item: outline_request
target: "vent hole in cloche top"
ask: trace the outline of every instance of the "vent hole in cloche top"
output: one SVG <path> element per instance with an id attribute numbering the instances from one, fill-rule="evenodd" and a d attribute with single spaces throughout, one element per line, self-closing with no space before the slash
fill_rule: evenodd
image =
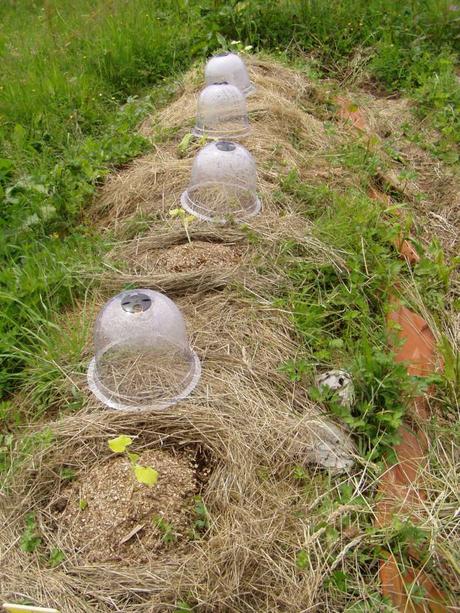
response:
<path id="1" fill-rule="evenodd" d="M 236 147 L 234 143 L 226 141 L 221 141 L 217 143 L 216 142 L 216 147 L 221 151 L 225 151 L 227 152 L 234 151 Z"/>
<path id="2" fill-rule="evenodd" d="M 95 355 L 88 368 L 88 384 L 90 389 L 99 400 L 110 408 L 121 410 L 163 409 L 188 396 L 195 387 L 200 377 L 201 369 L 199 359 L 189 345 L 183 316 L 175 303 L 159 292 L 143 289 L 122 292 L 108 301 L 97 317 L 94 333 L 94 343 Z"/>
<path id="3" fill-rule="evenodd" d="M 226 83 L 215 83 L 206 87 L 201 93 L 198 99 L 196 124 L 192 131 L 195 136 L 222 139 L 236 139 L 248 136 L 250 128 L 245 97 L 236 86 Z"/>
<path id="4" fill-rule="evenodd" d="M 255 161 L 249 152 L 240 144 L 226 141 L 221 141 L 208 144 L 198 152 L 193 162 L 190 181 L 188 186 L 181 196 L 181 206 L 188 212 L 203 220 L 221 223 L 233 220 L 238 221 L 243 221 L 259 213 L 261 207 L 261 203 L 257 195 L 257 174 Z"/>
<path id="5" fill-rule="evenodd" d="M 244 62 L 239 55 L 232 53 L 224 53 L 215 55 L 209 59 L 205 67 L 205 81 L 207 85 L 225 81 L 237 87 L 246 97 L 255 91 L 255 87 L 251 82 Z"/>

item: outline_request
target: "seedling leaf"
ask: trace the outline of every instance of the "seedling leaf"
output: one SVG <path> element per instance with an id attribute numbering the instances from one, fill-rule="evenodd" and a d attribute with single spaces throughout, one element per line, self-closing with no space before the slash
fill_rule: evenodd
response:
<path id="1" fill-rule="evenodd" d="M 154 469 L 150 467 L 144 467 L 140 465 L 136 465 L 134 468 L 134 472 L 137 480 L 141 483 L 151 487 L 151 486 L 155 485 L 158 479 L 158 472 Z"/>
<path id="2" fill-rule="evenodd" d="M 305 550 L 301 549 L 302 550 L 299 550 L 296 556 L 296 564 L 297 568 L 301 570 L 305 569 L 308 565 L 309 561 L 309 556 L 307 552 Z"/>
<path id="3" fill-rule="evenodd" d="M 133 441 L 132 441 L 131 437 L 125 435 L 121 435 L 117 437 L 108 441 L 109 448 L 115 453 L 123 453 L 127 447 L 131 445 Z"/>

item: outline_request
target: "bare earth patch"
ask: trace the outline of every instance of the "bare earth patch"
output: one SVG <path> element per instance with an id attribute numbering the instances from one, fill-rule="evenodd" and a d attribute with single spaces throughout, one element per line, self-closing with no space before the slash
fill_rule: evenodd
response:
<path id="1" fill-rule="evenodd" d="M 160 556 L 170 547 L 174 547 L 175 553 L 189 543 L 193 522 L 193 495 L 197 493 L 197 476 L 190 459 L 162 450 L 150 450 L 139 456 L 140 465 L 153 467 L 159 474 L 157 483 L 151 487 L 139 483 L 135 478 L 132 466 L 126 457 L 117 456 L 93 467 L 63 491 L 55 506 L 66 506 L 56 517 L 62 537 L 86 562 L 120 562 L 126 565 L 146 562 L 153 556 Z"/>

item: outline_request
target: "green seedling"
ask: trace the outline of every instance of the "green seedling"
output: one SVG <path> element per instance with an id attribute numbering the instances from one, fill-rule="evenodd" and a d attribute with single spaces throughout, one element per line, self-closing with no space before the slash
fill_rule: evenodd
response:
<path id="1" fill-rule="evenodd" d="M 115 453 L 122 453 L 126 451 L 127 447 L 131 445 L 133 441 L 131 437 L 125 435 L 121 435 L 117 437 L 108 441 L 108 445 L 111 450 Z"/>
<path id="2" fill-rule="evenodd" d="M 131 445 L 133 441 L 131 437 L 125 435 L 121 435 L 108 441 L 108 446 L 114 453 L 125 454 L 131 464 L 135 476 L 138 482 L 151 487 L 157 483 L 158 477 L 158 473 L 154 468 L 138 464 L 139 455 L 128 451 L 127 448 Z"/>
<path id="3" fill-rule="evenodd" d="M 22 550 L 29 553 L 33 553 L 40 545 L 42 541 L 41 537 L 39 535 L 34 513 L 31 513 L 26 516 L 26 527 L 21 537 L 20 546 Z"/>
<path id="4" fill-rule="evenodd" d="M 197 518 L 194 523 L 195 527 L 199 530 L 203 532 L 209 528 L 208 513 L 205 505 L 201 497 L 202 496 L 195 496 L 195 513 Z"/>
<path id="5" fill-rule="evenodd" d="M 185 157 L 189 149 L 194 137 L 192 133 L 187 133 L 182 139 L 178 146 L 179 157 Z"/>
<path id="6" fill-rule="evenodd" d="M 195 496 L 194 499 L 195 503 L 194 510 L 195 518 L 193 523 L 193 527 L 190 533 L 190 537 L 193 541 L 199 538 L 209 529 L 209 524 L 208 513 L 205 505 L 201 497 L 202 496 Z"/>
<path id="7" fill-rule="evenodd" d="M 61 474 L 61 479 L 68 481 L 72 481 L 76 478 L 77 474 L 76 474 L 75 470 L 69 467 L 64 467 L 61 469 L 60 476 Z"/>
<path id="8" fill-rule="evenodd" d="M 173 218 L 177 218 L 181 220 L 183 224 L 187 237 L 188 241 L 191 242 L 190 236 L 188 230 L 189 223 L 190 223 L 196 220 L 195 215 L 187 214 L 185 210 L 181 208 L 176 208 L 169 211 L 169 215 Z"/>
<path id="9" fill-rule="evenodd" d="M 279 370 L 284 373 L 288 375 L 290 382 L 300 382 L 302 379 L 304 374 L 311 371 L 311 365 L 304 359 L 297 359 L 295 360 L 288 360 L 280 366 Z"/>
<path id="10" fill-rule="evenodd" d="M 65 559 L 65 555 L 63 551 L 57 548 L 55 548 L 51 550 L 49 557 L 48 562 L 51 567 L 56 567 L 60 565 L 64 560 Z"/>
<path id="11" fill-rule="evenodd" d="M 154 525 L 159 529 L 162 534 L 162 540 L 165 544 L 169 544 L 175 542 L 176 538 L 173 525 L 166 521 L 163 517 L 159 516 L 154 516 L 153 521 Z"/>
<path id="12" fill-rule="evenodd" d="M 176 604 L 176 608 L 174 612 L 175 613 L 191 613 L 193 609 L 192 608 L 186 601 L 180 601 Z"/>
<path id="13" fill-rule="evenodd" d="M 350 578 L 348 574 L 339 570 L 335 570 L 331 575 L 326 581 L 325 584 L 327 586 L 333 586 L 341 592 L 346 593 L 347 589 L 348 582 Z"/>
<path id="14" fill-rule="evenodd" d="M 298 465 L 294 467 L 293 472 L 292 474 L 294 479 L 298 481 L 303 481 L 309 479 L 310 475 L 308 471 L 303 467 L 299 465 Z"/>
<path id="15" fill-rule="evenodd" d="M 296 565 L 299 570 L 303 570 L 308 566 L 309 560 L 309 556 L 308 552 L 302 549 L 297 552 L 296 557 Z"/>

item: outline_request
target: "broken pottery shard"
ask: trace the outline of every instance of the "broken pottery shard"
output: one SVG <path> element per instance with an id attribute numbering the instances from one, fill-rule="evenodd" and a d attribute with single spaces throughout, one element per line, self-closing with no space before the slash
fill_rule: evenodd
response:
<path id="1" fill-rule="evenodd" d="M 379 494 L 381 498 L 377 505 L 376 522 L 380 527 L 390 526 L 395 515 L 402 514 L 416 522 L 418 521 L 417 511 L 428 497 L 421 481 L 428 462 L 427 456 L 429 444 L 427 437 L 419 427 L 402 424 L 398 431 L 400 441 L 395 447 L 396 462 L 388 466 L 379 482 Z M 394 607 L 401 612 L 423 613 L 428 610 L 432 613 L 445 613 L 449 611 L 447 595 L 440 590 L 422 568 L 409 568 L 403 573 L 399 570 L 398 560 L 389 552 L 387 558 L 381 563 L 379 572 L 383 595 L 389 597 Z M 388 327 L 393 334 L 391 341 L 395 349 L 395 361 L 406 363 L 407 372 L 412 375 L 425 376 L 436 371 L 439 365 L 436 360 L 434 336 L 425 320 L 415 313 L 400 305 L 399 298 L 393 297 L 394 310 L 388 315 Z M 412 410 L 419 422 L 428 418 L 428 409 L 425 397 L 414 398 Z M 412 598 L 412 587 L 415 582 L 423 588 L 424 593 L 423 600 Z M 420 562 L 418 552 L 413 548 L 409 548 L 407 553 L 412 559 Z"/>
<path id="2" fill-rule="evenodd" d="M 396 246 L 398 248 L 400 255 L 406 259 L 410 264 L 415 264 L 420 261 L 420 257 L 414 248 L 407 239 L 398 239 Z"/>
<path id="3" fill-rule="evenodd" d="M 348 99 L 340 96 L 335 99 L 335 101 L 339 108 L 338 114 L 341 119 L 348 121 L 357 129 L 363 132 L 369 132 L 370 128 L 364 114 L 359 107 Z"/>
<path id="4" fill-rule="evenodd" d="M 445 597 L 424 570 L 420 569 L 414 569 L 409 567 L 405 573 L 401 572 L 396 559 L 392 554 L 388 554 L 387 559 L 381 563 L 379 574 L 383 593 L 390 597 L 392 603 L 396 610 L 401 612 L 408 613 L 447 613 L 454 610 L 445 604 Z M 423 590 L 423 596 L 416 598 L 412 597 L 414 583 L 421 586 Z"/>
<path id="5" fill-rule="evenodd" d="M 426 321 L 421 317 L 407 308 L 398 304 L 396 309 L 389 314 L 388 321 L 390 325 L 390 330 L 396 323 L 398 339 L 403 342 L 402 346 L 397 347 L 395 358 L 396 362 L 406 362 L 408 365 L 407 370 L 410 375 L 421 376 L 427 376 L 437 369 L 435 338 Z"/>

